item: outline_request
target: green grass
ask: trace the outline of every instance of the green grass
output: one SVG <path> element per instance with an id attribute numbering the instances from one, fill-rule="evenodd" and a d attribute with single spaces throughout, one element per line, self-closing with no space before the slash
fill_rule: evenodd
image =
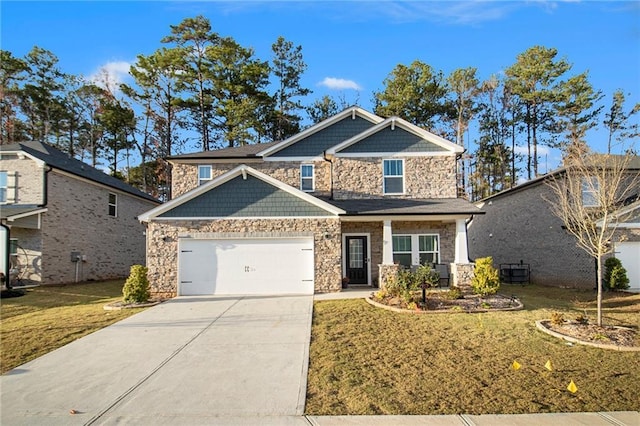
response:
<path id="1" fill-rule="evenodd" d="M 27 290 L 26 296 L 2 299 L 0 309 L 0 373 L 4 373 L 20 365 L 65 345 L 77 339 L 100 329 L 140 311 L 140 309 L 129 309 L 117 311 L 107 311 L 103 309 L 104 305 L 122 298 L 123 280 L 78 284 L 62 286 L 43 286 Z"/>
<path id="2" fill-rule="evenodd" d="M 549 318 L 554 311 L 563 312 L 568 320 L 586 312 L 589 319 L 595 322 L 595 292 L 532 286 L 504 286 L 500 293 L 518 296 L 525 306 L 523 311 L 471 314 L 455 313 L 419 315 L 393 312 L 373 307 L 362 300 L 320 301 L 314 305 L 306 411 L 311 415 L 516 413 L 639 410 L 640 406 L 640 353 L 605 350 L 565 342 L 536 330 L 534 321 Z M 613 325 L 640 326 L 640 295 L 607 293 L 604 305 L 604 322 Z M 579 390 L 574 394 L 565 389 L 572 379 Z M 550 359 L 555 369 L 549 372 L 543 365 Z M 510 367 L 515 359 L 523 366 L 517 371 Z"/>

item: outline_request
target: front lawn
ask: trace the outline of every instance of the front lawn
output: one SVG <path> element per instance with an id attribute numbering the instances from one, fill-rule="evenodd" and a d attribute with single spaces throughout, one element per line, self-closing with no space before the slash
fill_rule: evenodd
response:
<path id="1" fill-rule="evenodd" d="M 535 327 L 535 320 L 550 318 L 552 312 L 561 312 L 569 319 L 585 314 L 595 322 L 595 291 L 504 285 L 500 292 L 508 296 L 515 295 L 524 303 L 524 310 L 511 312 L 424 314 L 398 313 L 373 307 L 362 300 L 315 301 L 311 343 L 306 409 L 309 415 L 538 413 L 545 412 L 640 410 L 640 352 L 619 352 L 572 344 L 540 332 Z M 606 293 L 603 313 L 606 324 L 640 327 L 640 296 L 626 293 Z M 568 392 L 567 387 L 572 380 L 578 386 L 575 393 Z M 518 371 L 512 367 L 515 360 L 522 366 Z M 552 372 L 544 367 L 550 359 Z"/>
<path id="2" fill-rule="evenodd" d="M 117 311 L 104 311 L 104 305 L 122 298 L 123 280 L 97 282 L 86 284 L 75 284 L 63 286 L 43 286 L 27 290 L 26 296 L 2 299 L 0 310 L 0 374 L 5 372 L 62 346 L 140 311 L 140 309 L 129 309 Z"/>

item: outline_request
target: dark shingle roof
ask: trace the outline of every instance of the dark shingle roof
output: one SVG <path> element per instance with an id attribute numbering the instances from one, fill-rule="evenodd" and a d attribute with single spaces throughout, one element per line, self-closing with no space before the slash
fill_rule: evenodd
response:
<path id="1" fill-rule="evenodd" d="M 112 188 L 117 189 L 135 196 L 152 201 L 158 202 L 158 200 L 134 187 L 116 178 L 108 175 L 97 169 L 81 161 L 71 157 L 65 153 L 50 145 L 41 142 L 33 141 L 28 141 L 5 145 L 0 145 L 0 153 L 5 152 L 9 152 L 22 151 L 44 162 L 48 165 L 52 167 L 80 177 L 88 179 Z"/>
<path id="2" fill-rule="evenodd" d="M 466 215 L 477 214 L 485 214 L 480 209 L 468 201 L 460 198 L 432 199 L 363 199 L 341 200 L 323 200 L 346 211 L 346 215 L 447 215 L 462 214 Z"/>
<path id="3" fill-rule="evenodd" d="M 271 143 L 252 144 L 239 147 L 229 148 L 179 155 L 168 157 L 168 160 L 197 159 L 238 159 L 255 157 L 258 158 L 256 154 L 280 142 L 269 142 Z"/>

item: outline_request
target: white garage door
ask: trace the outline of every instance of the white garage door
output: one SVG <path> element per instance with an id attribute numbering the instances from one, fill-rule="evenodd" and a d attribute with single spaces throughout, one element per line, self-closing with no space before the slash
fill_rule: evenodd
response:
<path id="1" fill-rule="evenodd" d="M 621 261 L 623 266 L 627 271 L 627 275 L 629 279 L 630 290 L 636 291 L 640 291 L 640 242 L 622 242 L 620 243 L 616 243 L 615 248 L 615 256 Z"/>
<path id="2" fill-rule="evenodd" d="M 314 254 L 312 237 L 297 239 L 240 239 L 226 240 L 180 239 L 178 250 L 178 294 L 182 295 L 281 294 L 314 294 Z"/>

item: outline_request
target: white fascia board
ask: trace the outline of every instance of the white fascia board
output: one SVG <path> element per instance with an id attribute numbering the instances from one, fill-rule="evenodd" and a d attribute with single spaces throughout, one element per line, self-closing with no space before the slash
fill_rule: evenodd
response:
<path id="1" fill-rule="evenodd" d="M 357 115 L 375 124 L 381 123 L 384 119 L 358 107 L 351 107 L 321 122 L 316 124 L 293 136 L 275 145 L 256 154 L 258 156 L 266 157 L 291 145 L 323 129 L 328 127 L 349 116 Z"/>
<path id="2" fill-rule="evenodd" d="M 368 158 L 370 157 L 393 158 L 422 157 L 437 157 L 454 156 L 456 153 L 448 152 L 390 152 L 386 153 L 378 152 L 367 153 L 366 151 L 362 153 L 338 153 L 334 155 L 337 158 L 360 158 L 364 157 Z"/>
<path id="3" fill-rule="evenodd" d="M 43 208 L 41 209 L 40 209 L 15 215 L 9 216 L 7 218 L 8 221 L 13 221 L 26 217 L 47 212 L 48 210 L 47 208 Z"/>
<path id="4" fill-rule="evenodd" d="M 457 153 L 464 153 L 464 148 L 432 133 L 418 127 L 398 117 L 390 117 L 369 129 L 327 150 L 327 154 L 331 154 L 336 155 L 340 151 L 392 125 L 400 128 L 437 145 L 450 152 Z"/>
<path id="5" fill-rule="evenodd" d="M 628 215 L 630 213 L 635 210 L 640 209 L 640 200 L 630 204 L 620 209 L 613 213 L 612 218 L 615 220 L 622 216 Z M 621 223 L 615 222 L 615 226 L 622 227 L 634 227 L 629 225 L 634 225 L 627 223 L 623 222 Z M 597 227 L 602 227 L 602 218 L 596 222 Z M 610 227 L 613 225 L 611 224 L 608 226 Z"/>
<path id="6" fill-rule="evenodd" d="M 311 162 L 322 161 L 325 159 L 321 156 L 317 156 L 313 157 L 267 157 L 262 160 L 268 162 Z"/>
<path id="7" fill-rule="evenodd" d="M 15 155 L 19 157 L 22 156 L 27 157 L 32 160 L 37 164 L 39 168 L 43 168 L 46 166 L 46 162 L 36 157 L 29 153 L 22 150 L 16 150 L 14 151 L 4 151 L 0 152 L 0 159 L 1 159 L 3 155 Z"/>
<path id="8" fill-rule="evenodd" d="M 138 220 L 142 222 L 147 222 L 152 219 L 156 219 L 160 215 L 184 203 L 197 197 L 202 194 L 239 176 L 245 174 L 249 174 L 270 184 L 327 211 L 332 214 L 337 215 L 345 213 L 343 210 L 321 200 L 284 183 L 252 168 L 244 164 L 237 167 L 186 193 L 157 207 L 138 216 Z M 196 220 L 196 218 L 191 219 Z"/>
<path id="9" fill-rule="evenodd" d="M 224 217 L 157 217 L 152 220 L 159 222 L 164 221 L 192 221 L 203 220 L 210 221 L 215 220 L 219 221 L 226 220 L 274 220 L 291 219 L 295 220 L 310 219 L 324 219 L 333 218 L 337 219 L 336 215 L 329 215 L 325 216 L 256 216 L 246 216 Z"/>

